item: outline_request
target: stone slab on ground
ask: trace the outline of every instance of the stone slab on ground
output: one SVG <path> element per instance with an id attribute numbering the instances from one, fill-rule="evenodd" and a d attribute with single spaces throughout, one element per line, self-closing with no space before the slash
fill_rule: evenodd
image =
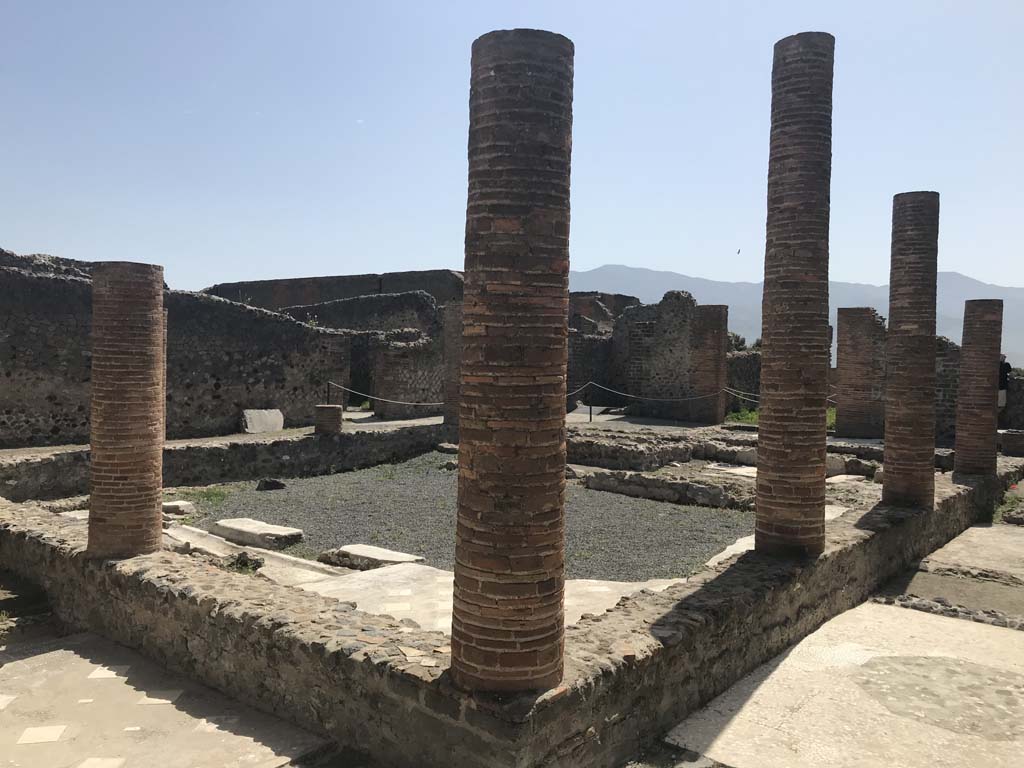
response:
<path id="1" fill-rule="evenodd" d="M 326 564 L 361 570 L 368 570 L 401 563 L 424 563 L 424 557 L 365 544 L 353 544 L 322 552 L 317 559 Z"/>
<path id="2" fill-rule="evenodd" d="M 1010 525 L 973 526 L 924 559 L 921 564 L 922 570 L 988 574 L 992 579 L 1024 585 L 1024 528 Z"/>
<path id="3" fill-rule="evenodd" d="M 969 766 L 1017 768 L 1024 753 L 1024 633 L 869 602 L 836 617 L 793 647 L 747 676 L 674 728 L 667 738 L 671 744 L 735 768 L 833 768 Z"/>
<path id="4" fill-rule="evenodd" d="M 177 517 L 185 517 L 197 514 L 197 508 L 192 502 L 184 500 L 174 500 L 172 501 L 166 501 L 162 503 L 162 511 L 164 516 Z"/>
<path id="5" fill-rule="evenodd" d="M 358 609 L 369 613 L 390 615 L 397 620 L 410 619 L 425 629 L 450 633 L 453 595 L 453 573 L 421 564 L 406 563 L 360 572 L 347 576 L 299 585 L 303 589 L 348 602 L 354 602 Z M 614 606 L 621 597 L 647 589 L 659 591 L 686 579 L 656 579 L 644 582 L 619 582 L 579 579 L 571 579 L 566 582 L 565 605 L 565 625 L 576 624 L 584 614 L 599 614 Z"/>
<path id="6" fill-rule="evenodd" d="M 280 431 L 284 429 L 284 420 L 283 413 L 278 409 L 247 409 L 242 411 L 240 423 L 241 432 L 247 434 L 257 434 Z"/>
<path id="7" fill-rule="evenodd" d="M 936 604 L 928 609 L 940 613 L 947 609 L 950 615 L 964 612 L 974 614 L 994 614 L 1024 622 L 1024 587 L 958 575 L 923 571 L 910 571 L 885 584 L 879 591 L 878 596 L 884 598 L 911 597 Z M 909 607 L 925 607 L 914 605 L 912 601 L 899 600 L 899 604 Z"/>
<path id="8" fill-rule="evenodd" d="M 211 526 L 210 532 L 236 544 L 249 545 L 269 549 L 280 549 L 303 540 L 303 533 L 301 529 L 270 524 L 250 518 L 230 518 L 218 521 Z"/>
<path id="9" fill-rule="evenodd" d="M 273 768 L 290 765 L 301 756 L 316 754 L 328 746 L 324 738 L 249 708 L 197 683 L 170 673 L 128 649 L 89 633 L 13 643 L 0 650 L 0 751 L 5 766 L 91 768 L 131 768 L 135 766 L 159 766 L 163 768 Z"/>

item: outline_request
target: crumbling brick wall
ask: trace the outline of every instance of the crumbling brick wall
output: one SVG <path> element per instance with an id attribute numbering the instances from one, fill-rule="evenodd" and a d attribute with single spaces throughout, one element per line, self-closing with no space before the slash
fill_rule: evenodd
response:
<path id="1" fill-rule="evenodd" d="M 585 292 L 571 292 L 569 309 L 570 327 L 588 331 L 585 321 L 590 320 L 601 330 L 610 331 L 616 318 L 620 316 L 627 307 L 639 305 L 640 301 L 635 297 L 622 294 L 614 294 L 592 291 Z"/>
<path id="2" fill-rule="evenodd" d="M 437 303 L 442 305 L 450 301 L 461 301 L 463 293 L 463 273 L 450 270 L 423 270 L 416 271 L 376 274 L 315 277 L 223 283 L 204 289 L 204 293 L 255 306 L 275 310 L 287 307 L 316 304 L 342 299 L 378 294 L 391 294 L 422 290 L 432 295 Z"/>
<path id="3" fill-rule="evenodd" d="M 442 414 L 445 395 L 445 368 L 442 338 L 423 336 L 413 341 L 396 341 L 378 340 L 371 345 L 373 373 L 373 394 L 379 398 L 372 401 L 375 416 L 387 420 L 417 418 Z M 408 403 L 438 403 L 430 406 L 395 403 L 386 400 L 401 401 Z"/>
<path id="4" fill-rule="evenodd" d="M 725 398 L 715 396 L 726 382 L 727 328 L 722 325 L 726 312 L 699 309 L 691 294 L 680 291 L 669 291 L 658 304 L 629 307 L 616 322 L 612 337 L 611 365 L 613 388 L 644 399 L 629 399 L 628 411 L 633 414 L 686 421 L 719 422 Z"/>
<path id="5" fill-rule="evenodd" d="M 281 408 L 289 427 L 313 423 L 314 406 L 325 397 L 327 378 L 343 383 L 348 380 L 348 341 L 342 333 L 308 327 L 287 317 L 199 294 L 172 291 L 165 294 L 168 322 L 167 433 L 170 438 L 224 434 L 236 431 L 241 408 Z M 89 434 L 89 406 L 91 306 L 91 282 L 83 278 L 0 267 L 0 383 L 0 447 L 87 442 Z"/>
<path id="6" fill-rule="evenodd" d="M 396 294 L 377 294 L 337 300 L 316 304 L 285 307 L 281 312 L 304 322 L 327 328 L 361 330 L 387 330 L 414 328 L 430 335 L 438 333 L 441 326 L 439 307 L 433 296 L 423 290 Z"/>
<path id="7" fill-rule="evenodd" d="M 955 436 L 956 408 L 959 382 L 960 346 L 945 337 L 939 336 L 936 340 L 936 440 L 938 445 L 952 446 Z"/>

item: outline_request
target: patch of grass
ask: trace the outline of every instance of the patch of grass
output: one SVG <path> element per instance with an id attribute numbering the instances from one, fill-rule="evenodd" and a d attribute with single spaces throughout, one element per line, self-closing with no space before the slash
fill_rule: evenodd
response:
<path id="1" fill-rule="evenodd" d="M 1024 507 L 1024 497 L 1017 492 L 1017 486 L 1013 485 L 1005 495 L 1002 502 L 995 509 L 993 515 L 993 522 L 998 523 L 1002 521 L 1005 515 Z"/>
<path id="2" fill-rule="evenodd" d="M 744 408 L 739 411 L 730 413 L 726 417 L 727 422 L 754 424 L 758 424 L 758 410 Z M 836 407 L 828 407 L 826 417 L 826 428 L 830 430 L 834 429 L 836 420 Z"/>
<path id="3" fill-rule="evenodd" d="M 741 411 L 729 413 L 726 418 L 727 422 L 743 423 L 756 425 L 758 422 L 758 413 L 757 409 L 748 409 L 744 408 L 740 410 Z"/>

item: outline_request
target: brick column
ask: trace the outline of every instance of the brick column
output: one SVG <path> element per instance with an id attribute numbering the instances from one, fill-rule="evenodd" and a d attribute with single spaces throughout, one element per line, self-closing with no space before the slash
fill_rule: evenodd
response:
<path id="1" fill-rule="evenodd" d="M 838 308 L 837 382 L 836 393 L 836 436 L 859 438 L 882 438 L 884 430 L 885 345 L 886 329 L 885 320 L 871 307 Z"/>
<path id="2" fill-rule="evenodd" d="M 690 387 L 695 397 L 716 393 L 715 395 L 687 403 L 688 419 L 699 423 L 718 424 L 724 421 L 728 396 L 723 390 L 728 384 L 727 357 L 729 348 L 728 325 L 728 305 L 697 305 L 690 339 L 691 355 Z"/>
<path id="3" fill-rule="evenodd" d="M 475 41 L 472 49 L 469 149 L 469 191 L 467 212 L 458 506 L 451 670 L 454 683 L 467 690 L 504 691 L 549 688 L 562 680 L 563 646 L 565 418 L 569 255 L 568 251 L 573 43 L 560 35 L 533 29 L 491 32 Z"/>
<path id="4" fill-rule="evenodd" d="M 163 268 L 158 266 L 123 262 L 97 262 L 93 270 L 91 409 L 91 480 L 87 554 L 91 557 L 102 558 L 128 557 L 160 550 L 162 534 L 162 455 L 164 439 L 165 387 L 165 315 L 163 309 Z"/>
<path id="5" fill-rule="evenodd" d="M 893 200 L 889 312 L 889 327 L 886 344 L 887 377 L 886 388 L 883 503 L 932 509 L 934 502 L 934 483 L 936 347 L 935 335 L 936 319 L 937 249 L 939 215 L 939 194 L 934 192 L 910 192 L 896 195 Z"/>
<path id="6" fill-rule="evenodd" d="M 459 402 L 462 356 L 462 302 L 450 302 L 444 306 L 442 315 L 445 374 L 444 425 L 452 429 L 457 429 L 459 421 Z"/>
<path id="7" fill-rule="evenodd" d="M 828 309 L 828 256 L 832 94 L 834 39 L 830 34 L 808 32 L 785 38 L 774 46 L 763 318 L 755 542 L 758 551 L 784 555 L 817 555 L 824 547 L 826 432 L 826 406 L 830 360 Z"/>
<path id="8" fill-rule="evenodd" d="M 997 437 L 997 403 L 1003 312 L 1003 302 L 999 300 L 970 300 L 965 303 L 956 421 L 955 454 L 955 471 L 959 473 L 985 475 L 994 475 L 996 471 Z"/>

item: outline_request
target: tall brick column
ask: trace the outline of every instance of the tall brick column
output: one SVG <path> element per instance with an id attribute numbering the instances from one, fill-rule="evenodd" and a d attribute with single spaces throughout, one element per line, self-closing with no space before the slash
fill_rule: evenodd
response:
<path id="1" fill-rule="evenodd" d="M 835 435 L 842 437 L 865 438 L 882 438 L 884 430 L 885 345 L 886 329 L 885 320 L 871 307 L 838 308 L 838 324 L 836 410 Z"/>
<path id="2" fill-rule="evenodd" d="M 697 305 L 695 312 L 690 342 L 691 354 L 690 384 L 695 397 L 716 394 L 686 403 L 689 420 L 700 423 L 717 424 L 724 422 L 728 396 L 723 390 L 728 386 L 727 356 L 729 348 L 728 325 L 728 305 Z"/>
<path id="3" fill-rule="evenodd" d="M 565 421 L 569 256 L 568 252 L 573 43 L 560 35 L 534 29 L 490 32 L 473 43 L 471 68 L 468 208 L 467 213 L 458 505 L 451 673 L 455 684 L 467 690 L 504 691 L 550 688 L 561 680 L 563 668 Z"/>
<path id="4" fill-rule="evenodd" d="M 1003 302 L 999 300 L 970 300 L 965 303 L 956 421 L 955 454 L 955 472 L 969 474 L 994 475 L 996 471 L 998 407 L 997 401 L 1003 314 Z"/>
<path id="5" fill-rule="evenodd" d="M 937 244 L 939 217 L 939 194 L 934 192 L 909 192 L 896 195 L 893 200 L 889 316 L 886 350 L 887 374 L 886 389 L 883 503 L 932 509 L 934 502 L 934 478 L 935 420 Z"/>
<path id="6" fill-rule="evenodd" d="M 832 97 L 834 37 L 826 33 L 808 32 L 785 38 L 774 46 L 763 318 L 755 540 L 757 551 L 783 555 L 817 555 L 824 547 L 826 435 L 826 406 L 830 360 L 828 309 L 828 276 Z"/>
<path id="7" fill-rule="evenodd" d="M 458 429 L 462 352 L 462 302 L 450 302 L 443 307 L 442 314 L 445 374 L 444 415 L 444 425 L 450 429 Z"/>
<path id="8" fill-rule="evenodd" d="M 165 314 L 163 308 L 163 267 L 124 262 L 97 262 L 93 270 L 91 409 L 91 479 L 87 555 L 98 558 L 128 557 L 159 550 L 162 536 L 162 458 L 165 417 Z"/>

